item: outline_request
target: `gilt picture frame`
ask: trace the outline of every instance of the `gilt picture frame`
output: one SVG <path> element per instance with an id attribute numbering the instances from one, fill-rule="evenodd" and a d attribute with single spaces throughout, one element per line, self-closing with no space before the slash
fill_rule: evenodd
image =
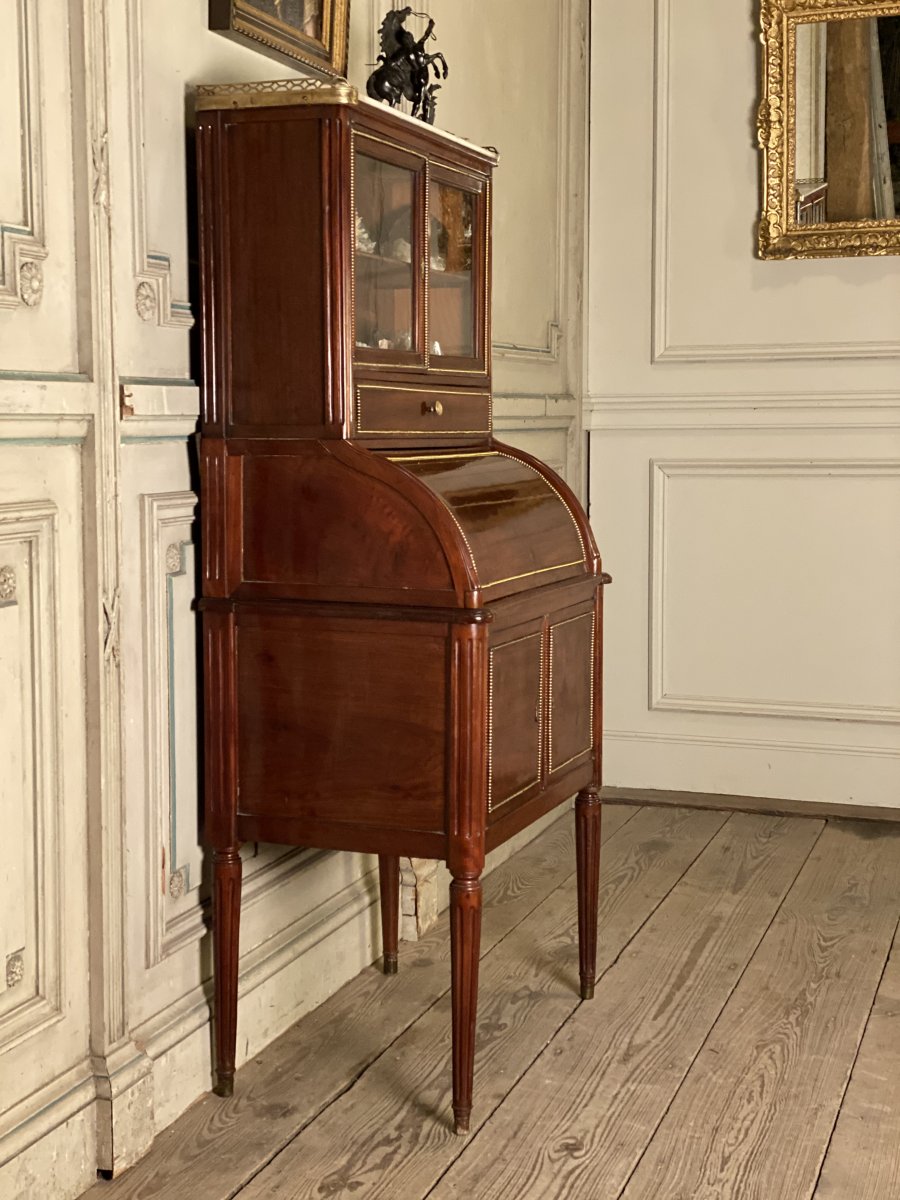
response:
<path id="1" fill-rule="evenodd" d="M 762 155 L 762 193 L 757 248 L 760 259 L 820 258 L 900 255 L 900 215 L 890 219 L 825 217 L 814 191 L 798 197 L 799 186 L 816 182 L 798 177 L 805 174 L 798 161 L 799 126 L 798 113 L 798 49 L 802 28 L 830 23 L 871 22 L 900 16 L 900 0 L 759 0 L 762 86 L 757 125 L 758 144 Z"/>
<path id="2" fill-rule="evenodd" d="M 310 68 L 329 76 L 345 77 L 347 66 L 349 14 L 350 0 L 209 0 L 209 28 L 255 48 L 281 61 Z"/>

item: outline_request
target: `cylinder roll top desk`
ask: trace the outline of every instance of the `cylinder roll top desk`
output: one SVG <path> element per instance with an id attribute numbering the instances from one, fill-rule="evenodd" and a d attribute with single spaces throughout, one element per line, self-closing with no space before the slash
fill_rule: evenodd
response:
<path id="1" fill-rule="evenodd" d="M 496 155 L 360 98 L 350 85 L 292 82 L 200 88 L 197 97 L 204 366 L 201 438 L 206 843 L 213 851 L 217 1092 L 230 1095 L 235 1075 L 241 843 L 261 841 L 379 855 L 385 972 L 397 970 L 399 856 L 445 859 L 450 875 L 454 1128 L 467 1132 L 471 1110 L 484 854 L 575 794 L 581 990 L 586 999 L 594 993 L 598 891 L 602 573 L 588 521 L 572 491 L 548 467 L 493 438 L 490 365 L 491 177 Z"/>

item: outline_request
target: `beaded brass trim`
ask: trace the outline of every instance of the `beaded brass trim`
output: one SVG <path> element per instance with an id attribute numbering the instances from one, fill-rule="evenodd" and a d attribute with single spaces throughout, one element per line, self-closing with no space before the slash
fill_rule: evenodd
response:
<path id="1" fill-rule="evenodd" d="M 362 406 L 363 392 L 374 391 L 398 391 L 426 397 L 430 395 L 447 395 L 485 398 L 490 402 L 490 392 L 471 392 L 461 393 L 457 390 L 420 387 L 396 384 L 363 384 L 356 387 L 356 434 L 376 436 L 386 435 L 425 436 L 432 437 L 491 434 L 492 428 L 492 408 L 488 402 L 486 426 L 475 429 L 433 429 L 428 427 L 424 421 L 417 427 L 409 426 L 403 429 L 372 429 L 364 427 Z"/>
<path id="2" fill-rule="evenodd" d="M 550 774 L 566 766 L 593 750 L 593 722 L 595 691 L 595 678 L 594 665 L 596 645 L 596 614 L 593 610 L 588 613 L 583 613 L 563 621 L 551 625 L 549 632 L 549 675 L 548 736 L 548 770 Z M 588 746 L 557 765 L 553 763 L 552 723 L 553 719 L 553 692 L 554 676 L 553 672 L 554 632 L 566 625 L 589 618 L 591 622 L 590 685 L 590 698 L 591 732 Z"/>
<path id="3" fill-rule="evenodd" d="M 541 782 L 543 757 L 545 676 L 543 646 L 543 631 L 534 632 L 489 648 L 488 739 L 488 812 L 491 813 L 500 809 Z M 539 646 L 539 706 L 537 768 L 536 777 L 525 785 L 495 804 L 493 798 L 493 711 L 494 689 L 494 656 L 496 652 L 532 639 L 537 639 Z"/>

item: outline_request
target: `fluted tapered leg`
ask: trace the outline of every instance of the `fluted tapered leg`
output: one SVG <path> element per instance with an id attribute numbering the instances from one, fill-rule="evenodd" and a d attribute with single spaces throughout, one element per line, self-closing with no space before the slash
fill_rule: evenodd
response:
<path id="1" fill-rule="evenodd" d="M 579 792 L 576 801 L 576 854 L 581 998 L 585 1000 L 593 998 L 596 980 L 596 959 L 601 833 L 601 805 L 598 792 L 592 787 Z"/>
<path id="2" fill-rule="evenodd" d="M 214 851 L 214 983 L 215 993 L 216 1095 L 232 1096 L 234 1085 L 237 1020 L 237 999 L 242 862 L 237 847 Z"/>
<path id="3" fill-rule="evenodd" d="M 379 855 L 379 872 L 383 950 L 383 970 L 385 975 L 397 974 L 398 969 L 398 943 L 400 880 L 399 858 L 395 856 Z"/>
<path id="4" fill-rule="evenodd" d="M 482 886 L 480 878 L 453 878 L 450 888 L 450 900 L 452 987 L 453 1089 L 453 1104 L 456 1133 L 463 1135 L 469 1132 L 472 1103 L 482 908 Z"/>

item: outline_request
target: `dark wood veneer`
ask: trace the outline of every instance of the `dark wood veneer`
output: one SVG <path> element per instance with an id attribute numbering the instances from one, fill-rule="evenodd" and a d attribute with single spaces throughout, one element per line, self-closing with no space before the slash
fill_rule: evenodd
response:
<path id="1" fill-rule="evenodd" d="M 587 520 L 574 494 L 548 467 L 492 437 L 490 393 L 490 189 L 495 156 L 367 103 L 328 102 L 327 88 L 310 103 L 235 108 L 230 98 L 198 115 L 204 351 L 203 418 L 201 435 L 206 839 L 214 854 L 217 1091 L 229 1095 L 234 1080 L 242 842 L 257 840 L 378 854 L 386 972 L 396 971 L 400 855 L 444 858 L 451 874 L 453 1105 L 456 1131 L 468 1131 L 471 1111 L 484 855 L 576 792 L 581 992 L 587 998 L 594 987 L 599 836 L 602 586 L 606 582 Z M 410 257 L 377 228 L 365 231 L 374 306 L 387 326 L 359 345 L 354 321 L 355 153 L 409 169 Z M 454 347 L 471 355 L 447 355 L 427 343 L 431 303 L 439 304 Z M 441 229 L 425 209 L 430 187 L 440 184 L 466 192 L 440 201 Z M 410 329 L 390 331 L 391 314 L 408 314 Z"/>

